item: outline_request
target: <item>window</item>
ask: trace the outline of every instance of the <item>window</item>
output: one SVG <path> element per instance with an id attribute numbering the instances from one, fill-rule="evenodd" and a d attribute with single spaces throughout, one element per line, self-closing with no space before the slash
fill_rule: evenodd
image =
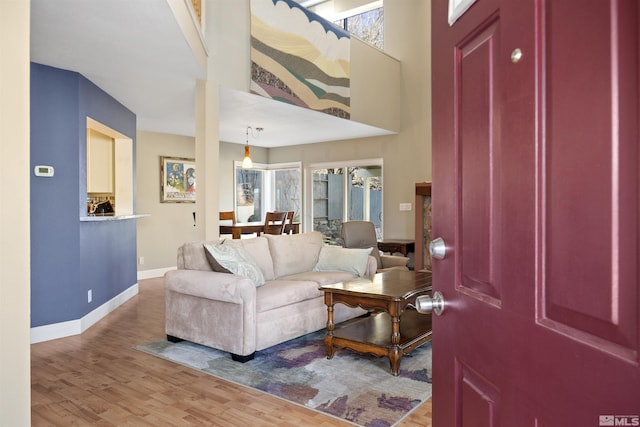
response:
<path id="1" fill-rule="evenodd" d="M 311 215 L 310 222 L 313 226 L 313 231 L 320 231 L 325 237 L 325 241 L 331 244 L 342 245 L 340 234 L 342 222 L 347 221 L 363 220 L 373 222 L 379 239 L 382 237 L 382 187 L 382 159 L 334 164 L 311 165 L 307 170 L 310 177 L 311 186 L 310 191 Z"/>
<path id="2" fill-rule="evenodd" d="M 240 162 L 235 162 L 235 207 L 237 222 L 254 222 L 263 221 L 266 211 L 294 211 L 294 221 L 298 222 L 301 218 L 302 184 L 301 163 L 296 163 L 269 165 L 257 164 L 251 169 L 243 169 Z"/>
<path id="3" fill-rule="evenodd" d="M 261 220 L 263 207 L 262 196 L 264 194 L 263 181 L 263 177 L 265 170 L 255 168 L 251 169 L 246 169 L 236 166 L 236 175 L 235 182 L 236 194 L 235 209 L 237 222 L 252 222 Z"/>
<path id="4" fill-rule="evenodd" d="M 334 22 L 337 25 L 343 28 L 360 39 L 371 44 L 376 47 L 382 50 L 384 47 L 384 8 L 380 7 L 375 9 L 344 18 Z"/>
<path id="5" fill-rule="evenodd" d="M 273 205 L 275 211 L 294 211 L 294 222 L 300 222 L 302 200 L 301 196 L 302 192 L 302 176 L 300 166 L 293 168 L 283 168 L 271 170 L 273 186 L 273 197 L 274 201 Z"/>

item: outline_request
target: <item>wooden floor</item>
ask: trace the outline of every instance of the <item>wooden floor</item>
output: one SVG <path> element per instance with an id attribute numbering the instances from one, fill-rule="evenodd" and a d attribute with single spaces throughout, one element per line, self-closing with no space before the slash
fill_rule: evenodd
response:
<path id="1" fill-rule="evenodd" d="M 140 280 L 138 295 L 117 309 L 81 335 L 35 344 L 31 348 L 32 406 L 32 426 L 191 426 L 311 426 L 347 426 L 351 424 L 306 408 L 292 404 L 258 391 L 236 385 L 135 350 L 135 345 L 164 338 L 164 293 L 162 279 Z M 404 427 L 431 427 L 431 399 L 419 407 L 398 426 Z"/>

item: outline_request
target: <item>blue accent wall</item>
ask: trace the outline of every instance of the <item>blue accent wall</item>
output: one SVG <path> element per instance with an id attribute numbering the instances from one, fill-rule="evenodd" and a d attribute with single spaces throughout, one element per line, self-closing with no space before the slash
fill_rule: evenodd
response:
<path id="1" fill-rule="evenodd" d="M 88 116 L 133 139 L 133 152 L 135 157 L 136 116 L 116 100 L 80 74 L 39 64 L 31 63 L 31 169 L 36 165 L 49 165 L 55 168 L 54 178 L 36 177 L 32 172 L 30 181 L 31 213 L 31 323 L 33 327 L 79 319 L 132 286 L 137 282 L 136 261 L 136 220 L 94 222 L 80 222 L 80 216 L 86 216 L 86 120 Z M 91 304 L 86 301 L 89 288 L 94 296 Z M 135 208 L 135 185 L 134 181 L 134 212 Z"/>

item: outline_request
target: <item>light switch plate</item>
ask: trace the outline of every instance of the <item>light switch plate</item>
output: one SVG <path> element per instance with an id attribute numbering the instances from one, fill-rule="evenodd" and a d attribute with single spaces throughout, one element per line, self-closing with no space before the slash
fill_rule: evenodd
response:
<path id="1" fill-rule="evenodd" d="M 400 211 L 411 211 L 412 209 L 412 203 L 400 203 L 399 207 Z"/>

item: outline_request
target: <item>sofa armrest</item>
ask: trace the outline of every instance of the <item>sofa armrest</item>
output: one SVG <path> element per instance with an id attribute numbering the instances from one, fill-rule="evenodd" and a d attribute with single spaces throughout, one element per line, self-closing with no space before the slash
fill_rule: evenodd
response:
<path id="1" fill-rule="evenodd" d="M 367 267 L 365 271 L 364 276 L 368 276 L 376 274 L 377 270 L 377 261 L 375 257 L 369 254 L 368 259 Z"/>
<path id="2" fill-rule="evenodd" d="M 246 356 L 255 352 L 256 344 L 256 287 L 253 281 L 239 275 L 209 271 L 179 269 L 170 271 L 165 274 L 165 331 L 167 335 L 187 340 L 232 353 L 239 356 Z"/>
<path id="3" fill-rule="evenodd" d="M 394 267 L 406 267 L 410 259 L 407 257 L 381 254 L 380 256 L 383 270 Z"/>
<path id="4" fill-rule="evenodd" d="M 165 290 L 220 301 L 234 303 L 246 303 L 250 301 L 255 301 L 256 295 L 256 287 L 253 281 L 245 277 L 233 274 L 209 271 L 179 269 L 169 271 L 165 273 Z"/>

